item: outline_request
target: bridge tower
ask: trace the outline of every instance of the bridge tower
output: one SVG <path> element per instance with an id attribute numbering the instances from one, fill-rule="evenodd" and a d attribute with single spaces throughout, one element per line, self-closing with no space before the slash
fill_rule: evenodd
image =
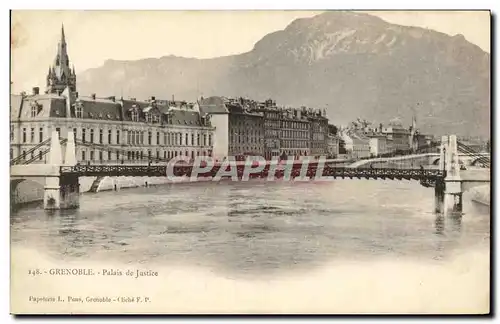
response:
<path id="1" fill-rule="evenodd" d="M 457 140 L 456 135 L 451 135 L 449 136 L 443 136 L 441 140 L 440 159 L 439 169 L 444 171 L 445 175 L 444 180 L 438 180 L 435 186 L 435 209 L 436 213 L 441 213 L 447 215 L 454 213 L 462 213 L 462 180 L 460 176 L 460 170 Z"/>
<path id="2" fill-rule="evenodd" d="M 52 210 L 78 208 L 79 206 L 79 185 L 78 176 L 72 175 L 62 175 L 59 173 L 56 175 L 47 176 L 44 189 L 44 209 Z M 58 131 L 52 131 L 49 159 L 49 164 L 59 168 L 61 165 L 72 166 L 76 165 L 76 155 L 74 135 L 72 131 L 68 131 L 68 138 L 63 161 L 62 156 L 62 152 Z"/>

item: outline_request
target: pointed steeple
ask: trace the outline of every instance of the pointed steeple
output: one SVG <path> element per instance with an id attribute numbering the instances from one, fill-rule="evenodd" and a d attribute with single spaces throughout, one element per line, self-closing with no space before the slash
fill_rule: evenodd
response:
<path id="1" fill-rule="evenodd" d="M 61 44 L 66 43 L 65 40 L 64 25 L 65 24 L 62 24 L 61 29 Z"/>
<path id="2" fill-rule="evenodd" d="M 57 47 L 57 52 L 55 58 L 54 63 L 49 72 L 48 81 L 47 83 L 48 91 L 52 93 L 60 93 L 68 86 L 71 91 L 76 91 L 76 81 L 74 67 L 71 70 L 69 58 L 67 52 L 67 45 L 65 37 L 64 25 L 62 23 L 61 27 L 61 31 L 60 40 Z M 49 83 L 49 79 L 51 80 Z"/>

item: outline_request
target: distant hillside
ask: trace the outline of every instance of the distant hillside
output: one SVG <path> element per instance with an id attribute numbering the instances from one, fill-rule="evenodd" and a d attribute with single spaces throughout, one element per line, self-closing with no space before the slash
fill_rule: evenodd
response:
<path id="1" fill-rule="evenodd" d="M 144 98 L 154 95 L 160 98 L 170 98 L 173 94 L 179 99 L 193 100 L 202 95 L 246 96 L 261 100 L 273 97 L 279 103 L 294 106 L 306 105 L 326 109 L 332 123 L 345 123 L 358 117 L 384 122 L 399 115 L 407 125 L 411 121 L 412 109 L 416 111 L 419 127 L 434 134 L 453 133 L 464 136 L 489 136 L 490 110 L 490 55 L 468 41 L 461 35 L 451 36 L 431 30 L 393 25 L 371 15 L 348 12 L 327 12 L 314 17 L 295 20 L 284 30 L 269 34 L 256 43 L 253 50 L 245 54 L 209 59 L 195 59 L 170 56 L 132 61 L 106 61 L 103 66 L 85 71 L 77 78 L 79 91 L 85 94 L 94 92 L 100 95 L 120 95 Z"/>

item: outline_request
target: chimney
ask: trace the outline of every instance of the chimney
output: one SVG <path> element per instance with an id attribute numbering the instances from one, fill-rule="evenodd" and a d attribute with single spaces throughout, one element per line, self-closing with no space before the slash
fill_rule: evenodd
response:
<path id="1" fill-rule="evenodd" d="M 97 94 L 93 93 L 92 92 L 91 97 L 94 101 L 96 99 L 96 95 Z"/>
<path id="2" fill-rule="evenodd" d="M 34 95 L 38 95 L 39 93 L 39 87 L 33 87 L 32 90 L 32 94 Z"/>
<path id="3" fill-rule="evenodd" d="M 172 95 L 172 102 L 175 102 L 175 98 L 173 94 Z"/>

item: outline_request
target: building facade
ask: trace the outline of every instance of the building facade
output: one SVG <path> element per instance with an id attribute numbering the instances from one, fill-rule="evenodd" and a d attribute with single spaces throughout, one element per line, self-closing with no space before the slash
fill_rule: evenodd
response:
<path id="1" fill-rule="evenodd" d="M 336 135 L 332 134 L 328 134 L 328 146 L 327 152 L 328 157 L 332 158 L 336 158 L 340 153 L 340 138 Z"/>
<path id="2" fill-rule="evenodd" d="M 373 158 L 374 157 L 391 152 L 390 151 L 389 148 L 387 144 L 387 137 L 383 135 L 377 134 L 375 134 L 370 136 L 369 137 L 370 154 Z"/>
<path id="3" fill-rule="evenodd" d="M 259 156 L 264 156 L 264 132 L 264 114 L 254 106 L 255 102 L 248 101 L 240 97 L 238 100 L 230 99 L 227 100 L 226 105 L 229 111 L 229 147 L 228 151 L 230 156 L 246 156 L 250 155 Z"/>
<path id="4" fill-rule="evenodd" d="M 389 140 L 392 140 L 392 149 L 395 151 L 405 151 L 411 148 L 410 142 L 412 135 L 411 131 L 403 127 L 401 121 L 396 118 L 391 120 L 388 127 L 382 128 L 382 133 L 386 135 Z"/>
<path id="5" fill-rule="evenodd" d="M 214 129 L 209 120 L 194 109 L 194 105 L 176 101 L 156 100 L 154 96 L 144 102 L 132 98 L 127 100 L 113 97 L 99 98 L 94 94 L 89 97 L 80 96 L 77 91 L 74 70 L 70 69 L 64 30 L 62 30 L 54 65 L 49 68 L 45 94 L 39 94 L 39 88 L 34 88 L 31 95 L 11 95 L 10 153 L 11 159 L 20 156 L 23 161 L 33 163 L 45 163 L 47 157 L 43 154 L 49 149 L 51 132 L 57 130 L 62 138 L 67 138 L 68 131 L 73 131 L 75 137 L 78 163 L 143 163 L 147 161 L 167 160 L 180 155 L 192 158 L 199 155 L 212 155 Z"/>
<path id="6" fill-rule="evenodd" d="M 202 115 L 216 110 L 219 114 L 223 112 L 229 116 L 226 123 L 216 126 L 215 133 L 228 137 L 219 142 L 227 142 L 227 151 L 230 156 L 243 156 L 256 155 L 263 156 L 267 159 L 274 157 L 293 157 L 298 158 L 312 155 L 319 156 L 328 154 L 328 121 L 324 112 L 304 108 L 290 108 L 278 107 L 272 99 L 261 102 L 244 98 L 209 97 L 198 101 L 197 105 Z"/>

